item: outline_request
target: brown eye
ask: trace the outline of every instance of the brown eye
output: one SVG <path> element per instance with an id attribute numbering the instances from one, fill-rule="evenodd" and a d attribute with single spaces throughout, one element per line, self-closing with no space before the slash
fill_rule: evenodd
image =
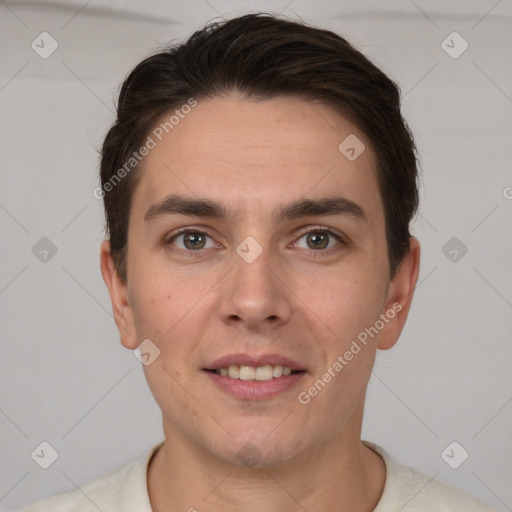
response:
<path id="1" fill-rule="evenodd" d="M 294 244 L 295 247 L 312 250 L 319 253 L 319 255 L 328 254 L 338 251 L 347 245 L 343 237 L 335 233 L 331 229 L 318 226 L 316 226 L 309 229 L 304 233 L 300 237 Z M 299 241 L 305 238 L 305 244 Z"/>
<path id="2" fill-rule="evenodd" d="M 318 231 L 306 234 L 308 246 L 313 249 L 324 249 L 328 246 L 329 242 L 329 235 L 325 232 Z"/>
<path id="3" fill-rule="evenodd" d="M 216 247 L 215 242 L 204 232 L 194 229 L 184 229 L 174 235 L 166 241 L 166 244 L 175 245 L 179 248 L 186 251 L 198 251 L 207 248 Z M 207 247 L 208 239 L 212 242 Z M 181 243 L 176 243 L 180 241 L 181 239 Z"/>
<path id="4" fill-rule="evenodd" d="M 200 249 L 204 248 L 205 242 L 205 238 L 204 234 L 199 233 L 195 232 L 188 233 L 184 234 L 183 239 L 184 244 L 186 248 L 193 249 Z"/>

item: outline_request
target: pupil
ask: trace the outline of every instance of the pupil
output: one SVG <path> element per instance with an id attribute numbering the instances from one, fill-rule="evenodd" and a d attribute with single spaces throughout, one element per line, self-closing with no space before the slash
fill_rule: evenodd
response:
<path id="1" fill-rule="evenodd" d="M 315 234 L 311 235 L 311 240 L 313 241 L 313 245 L 317 248 L 321 246 L 323 247 L 325 244 L 322 245 L 322 242 L 325 242 L 326 238 L 325 233 L 321 233 L 323 234 Z"/>
<path id="2" fill-rule="evenodd" d="M 187 242 L 191 242 L 192 247 L 197 247 L 201 242 L 201 235 L 196 233 L 189 233 L 186 238 Z"/>

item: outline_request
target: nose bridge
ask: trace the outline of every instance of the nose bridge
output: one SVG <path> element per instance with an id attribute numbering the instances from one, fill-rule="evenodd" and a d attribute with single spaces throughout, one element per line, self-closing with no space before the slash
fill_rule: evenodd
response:
<path id="1" fill-rule="evenodd" d="M 279 261 L 273 257 L 270 250 L 257 242 L 253 237 L 247 237 L 238 245 L 233 253 L 233 268 L 227 279 L 221 303 L 221 311 L 222 319 L 226 322 L 233 322 L 244 323 L 248 328 L 255 329 L 261 328 L 271 323 L 276 324 L 288 321 L 291 311 L 290 298 L 286 288 L 277 276 L 279 275 Z"/>

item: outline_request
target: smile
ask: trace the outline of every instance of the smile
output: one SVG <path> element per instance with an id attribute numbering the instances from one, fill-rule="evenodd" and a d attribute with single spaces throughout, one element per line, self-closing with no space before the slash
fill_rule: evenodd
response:
<path id="1" fill-rule="evenodd" d="M 301 372 L 293 370 L 290 367 L 277 364 L 273 366 L 269 364 L 255 367 L 256 366 L 236 365 L 233 364 L 227 367 L 223 367 L 211 371 L 216 372 L 214 373 L 233 379 L 247 381 L 265 381 Z"/>

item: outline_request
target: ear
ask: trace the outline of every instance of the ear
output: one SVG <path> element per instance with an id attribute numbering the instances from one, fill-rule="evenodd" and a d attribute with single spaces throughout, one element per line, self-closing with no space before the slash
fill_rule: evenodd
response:
<path id="1" fill-rule="evenodd" d="M 100 266 L 102 275 L 110 295 L 115 322 L 119 330 L 122 344 L 125 348 L 133 350 L 137 348 L 138 344 L 133 317 L 133 312 L 128 299 L 127 288 L 127 284 L 121 280 L 115 267 L 110 248 L 110 241 L 105 239 L 102 243 L 100 253 Z"/>
<path id="2" fill-rule="evenodd" d="M 419 242 L 415 237 L 411 237 L 409 243 L 410 249 L 389 286 L 384 313 L 388 311 L 388 317 L 392 311 L 396 312 L 395 316 L 388 322 L 380 334 L 378 344 L 378 349 L 385 350 L 392 348 L 398 339 L 402 331 L 405 324 L 412 301 L 419 273 L 420 261 L 420 246 Z"/>

